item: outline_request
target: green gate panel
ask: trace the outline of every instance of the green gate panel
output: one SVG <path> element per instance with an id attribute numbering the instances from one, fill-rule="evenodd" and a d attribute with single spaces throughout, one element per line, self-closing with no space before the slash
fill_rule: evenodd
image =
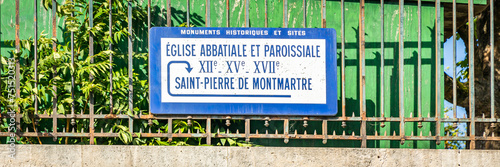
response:
<path id="1" fill-rule="evenodd" d="M 225 0 L 209 0 L 210 10 L 209 15 L 211 27 L 227 27 L 227 15 L 229 15 L 229 27 L 245 27 L 245 19 L 248 15 L 250 27 L 265 27 L 266 9 L 267 5 L 268 27 L 283 27 L 284 18 L 288 20 L 288 28 L 322 28 L 322 15 L 326 16 L 326 28 L 334 28 L 337 32 L 337 50 L 339 106 L 338 111 L 340 117 L 342 112 L 341 99 L 341 70 L 345 71 L 346 116 L 359 116 L 359 94 L 359 1 L 345 1 L 345 69 L 340 69 L 341 41 L 341 6 L 340 1 L 326 0 L 326 12 L 322 13 L 322 0 L 316 0 L 295 0 L 248 0 L 249 14 L 245 12 L 246 0 L 229 0 L 229 14 Z M 384 41 L 385 48 L 384 69 L 385 77 L 381 79 L 381 44 L 381 28 L 380 1 L 367 1 L 365 9 L 366 67 L 366 105 L 368 117 L 379 117 L 382 111 L 386 117 L 399 117 L 398 93 L 399 19 L 398 2 L 386 2 L 384 6 Z M 443 69 L 443 64 L 436 66 L 436 38 L 435 11 L 434 2 L 422 2 L 422 54 L 422 117 L 435 116 L 436 92 L 436 67 Z M 417 109 L 417 66 L 418 24 L 417 5 L 416 1 L 406 1 L 404 8 L 404 64 L 405 117 L 418 116 Z M 15 49 L 4 42 L 15 40 L 15 1 L 0 1 L 1 55 L 7 57 L 11 57 L 10 51 Z M 256 144 L 278 146 L 315 146 L 360 147 L 360 141 L 351 141 L 329 140 L 327 144 L 322 144 L 322 140 L 290 140 L 289 144 L 284 144 L 282 139 L 277 140 L 265 139 L 252 139 Z M 22 0 L 20 10 L 20 39 L 33 38 L 33 0 Z M 437 146 L 435 141 L 406 141 L 404 145 L 397 141 L 369 141 L 367 146 L 381 148 L 444 148 L 444 142 Z M 190 23 L 197 27 L 206 26 L 207 22 L 206 10 L 207 0 L 190 0 Z M 151 25 L 160 27 L 167 26 L 167 0 L 151 0 Z M 39 0 L 38 9 L 38 25 L 39 34 L 45 34 L 50 37 L 52 33 L 52 12 L 44 9 L 43 4 Z M 137 37 L 134 43 L 134 53 L 147 53 L 147 27 L 147 23 L 134 23 L 134 32 Z M 187 4 L 186 0 L 171 0 L 172 26 L 178 26 L 186 21 Z M 374 135 L 376 130 L 379 135 L 399 135 L 399 122 L 386 123 L 384 128 L 380 128 L 380 122 L 367 122 L 367 135 Z M 347 135 L 360 134 L 360 122 L 347 122 L 348 126 L 342 129 L 340 122 L 328 122 L 329 135 L 335 130 L 337 135 L 342 135 L 344 130 Z M 435 123 L 424 122 L 422 128 L 418 128 L 416 123 L 405 123 L 405 135 L 435 134 Z M 304 128 L 301 122 L 291 121 L 289 130 L 292 134 L 296 129 L 300 134 L 306 131 L 311 134 L 316 129 L 321 129 L 321 122 L 310 121 L 310 126 Z M 62 32 L 64 28 L 64 22 L 63 18 L 57 18 L 57 40 L 62 43 L 70 42 Z M 270 121 L 270 128 L 282 129 L 284 123 L 276 121 Z M 266 129 L 263 125 L 255 123 L 251 125 L 263 133 Z M 147 9 L 147 0 L 139 0 L 138 7 Z M 441 8 L 441 32 L 444 32 L 443 8 Z M 444 73 L 440 73 L 440 86 L 444 87 Z M 443 34 L 437 34 L 441 36 L 440 47 L 442 63 L 442 52 Z M 126 41 L 122 41 L 120 48 L 127 48 Z M 304 25 L 304 4 L 306 8 L 306 17 Z M 379 92 L 382 88 L 385 93 L 383 98 Z M 444 135 L 444 127 L 442 123 L 441 128 L 441 135 Z M 384 101 L 383 112 L 379 105 Z M 444 98 L 444 88 L 439 93 Z M 442 107 L 444 99 L 438 99 Z M 385 86 L 381 88 L 380 81 L 383 81 Z M 444 116 L 441 107 L 440 116 Z M 476 4 L 484 1 L 475 1 Z M 56 0 L 62 4 L 62 0 Z M 138 65 L 135 70 L 139 70 Z"/>

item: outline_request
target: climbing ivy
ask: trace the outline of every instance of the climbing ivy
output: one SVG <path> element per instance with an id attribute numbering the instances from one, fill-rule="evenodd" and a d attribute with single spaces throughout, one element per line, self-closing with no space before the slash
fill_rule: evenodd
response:
<path id="1" fill-rule="evenodd" d="M 90 97 L 92 92 L 95 100 L 95 107 L 94 114 L 126 114 L 130 116 L 142 114 L 148 114 L 148 94 L 147 65 L 148 57 L 147 53 L 133 53 L 134 68 L 133 73 L 133 111 L 128 110 L 128 75 L 127 66 L 128 54 L 126 46 L 129 34 L 128 29 L 128 1 L 114 0 L 111 7 L 112 13 L 112 36 L 109 32 L 109 12 L 110 8 L 108 0 L 94 0 L 93 7 L 93 26 L 89 28 L 89 4 L 84 0 L 65 1 L 56 5 L 57 18 L 64 19 L 63 30 L 63 40 L 61 41 L 51 36 L 51 32 L 43 30 L 38 38 L 38 48 L 34 51 L 34 38 L 21 39 L 20 51 L 11 50 L 9 55 L 1 55 L 2 64 L 7 64 L 7 57 L 13 57 L 20 62 L 20 98 L 14 100 L 22 116 L 21 131 L 52 132 L 52 119 L 32 119 L 28 115 L 44 114 L 53 115 L 53 108 L 60 114 L 71 115 L 72 106 L 74 102 L 74 114 L 89 114 Z M 135 137 L 129 132 L 128 119 L 100 119 L 95 122 L 95 132 L 113 132 L 118 133 L 120 137 L 100 138 L 94 138 L 96 144 L 172 145 L 203 145 L 207 142 L 201 138 L 174 138 L 171 142 L 164 138 L 142 138 L 139 132 Z M 65 132 L 89 133 L 89 119 L 60 119 L 58 119 L 57 132 Z M 58 138 L 54 141 L 50 138 L 22 137 L 17 143 L 24 144 L 28 143 L 75 144 L 89 144 L 89 138 Z M 155 120 L 134 120 L 134 132 L 139 131 L 157 133 L 166 133 L 168 126 L 166 122 Z M 205 133 L 205 122 L 192 121 L 189 125 L 185 120 L 174 120 L 172 129 L 175 133 L 196 132 Z M 147 30 L 147 8 L 139 6 L 137 0 L 130 0 L 134 6 L 132 14 L 134 23 L 142 23 L 134 25 Z M 215 145 L 242 146 L 252 145 L 236 139 L 213 139 Z M 3 114 L 7 112 L 3 107 L 9 104 L 6 98 L 8 90 L 3 86 L 0 98 L 0 108 Z M 38 86 L 35 87 L 35 65 L 34 52 L 38 52 Z M 89 39 L 91 33 L 94 38 L 94 56 L 89 56 Z M 71 32 L 74 32 L 74 64 L 71 63 Z M 7 121 L 4 117 L 0 126 L 0 131 L 6 132 L 9 126 Z M 52 10 L 52 0 L 42 0 L 45 10 Z M 109 69 L 113 68 L 113 92 L 110 91 Z M 215 121 L 213 125 L 224 133 L 227 129 L 221 126 L 225 123 Z M 113 96 L 113 110 L 110 109 L 110 95 Z M 38 101 L 38 110 L 35 114 L 34 100 Z M 75 84 L 72 92 L 71 76 L 74 76 Z M 57 106 L 53 104 L 53 96 L 57 94 Z M 6 41 L 6 45 L 14 46 L 14 41 Z M 2 80 L 2 86 L 7 84 L 7 80 Z M 110 43 L 114 46 L 112 50 L 108 49 Z M 140 40 L 138 36 L 133 35 L 135 40 Z M 238 127 L 239 121 L 232 121 Z M 108 60 L 111 54 L 114 61 Z M 7 67 L 3 66 L 3 71 L 7 71 Z M 181 27 L 188 27 L 185 22 Z M 74 91 L 74 99 L 70 96 Z M 2 74 L 3 79 L 8 74 Z M 53 51 L 54 42 L 56 47 Z"/>

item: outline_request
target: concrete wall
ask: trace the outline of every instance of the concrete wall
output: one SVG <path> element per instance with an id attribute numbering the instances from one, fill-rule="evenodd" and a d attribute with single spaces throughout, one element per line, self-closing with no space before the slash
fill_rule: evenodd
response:
<path id="1" fill-rule="evenodd" d="M 314 148 L 292 147 L 217 147 L 165 146 L 101 146 L 79 145 L 16 145 L 16 159 L 9 158 L 9 145 L 0 145 L 0 166 L 95 166 L 99 167 L 118 166 L 498 166 L 500 162 L 500 151 L 486 150 L 440 150 L 418 149 L 371 149 L 349 148 Z"/>

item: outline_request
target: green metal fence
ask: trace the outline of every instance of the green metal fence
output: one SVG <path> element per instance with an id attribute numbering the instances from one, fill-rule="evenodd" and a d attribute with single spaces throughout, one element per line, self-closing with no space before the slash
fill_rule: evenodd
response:
<path id="1" fill-rule="evenodd" d="M 109 86 L 103 91 L 110 92 L 109 96 L 96 99 L 93 92 L 85 96 L 89 100 L 84 102 L 72 101 L 70 109 L 61 113 L 58 103 L 63 103 L 57 94 L 31 93 L 29 97 L 45 96 L 53 98 L 52 104 L 39 105 L 39 99 L 28 103 L 32 110 L 23 110 L 12 105 L 1 106 L 2 113 L 1 117 L 6 124 L 11 118 L 11 111 L 15 111 L 15 135 L 19 137 L 76 138 L 81 138 L 83 143 L 94 144 L 96 138 L 121 137 L 119 133 L 108 126 L 115 120 L 127 122 L 129 133 L 136 138 L 166 138 L 168 142 L 175 138 L 204 138 L 201 143 L 212 144 L 212 139 L 239 138 L 265 145 L 279 145 L 312 146 L 397 147 L 408 148 L 443 148 L 443 141 L 467 141 L 472 149 L 477 141 L 499 141 L 500 137 L 475 135 L 475 123 L 494 123 L 500 120 L 494 117 L 494 102 L 491 118 L 474 118 L 474 99 L 470 98 L 469 117 L 457 118 L 455 106 L 453 118 L 444 118 L 443 104 L 444 92 L 443 53 L 444 9 L 441 1 L 402 1 L 289 0 L 140 0 L 136 1 L 119 1 L 126 5 L 128 13 L 126 29 L 129 37 L 110 44 L 108 50 L 123 53 L 124 57 L 118 57 L 109 51 L 109 62 L 119 66 L 127 67 L 126 100 L 113 97 L 116 87 L 113 77 L 113 68 L 109 68 Z M 138 108 L 139 112 L 133 112 L 135 95 L 142 92 L 134 91 L 134 71 L 145 70 L 144 61 L 134 61 L 135 54 L 148 53 L 148 28 L 155 27 L 183 25 L 214 27 L 248 27 L 333 28 L 337 30 L 338 52 L 338 116 L 332 117 L 284 116 L 218 115 L 155 115 L 147 112 L 147 108 Z M 1 1 L 1 53 L 5 60 L 0 85 L 6 101 L 12 97 L 21 98 L 20 81 L 33 79 L 34 88 L 40 88 L 37 69 L 39 53 L 28 50 L 22 41 L 31 37 L 37 39 L 42 32 L 53 38 L 53 53 L 64 49 L 54 47 L 59 43 L 69 43 L 71 58 L 66 62 L 72 64 L 95 55 L 96 50 L 102 51 L 107 49 L 94 48 L 94 43 L 106 39 L 95 39 L 91 31 L 88 35 L 88 45 L 84 48 L 74 48 L 73 32 L 65 35 L 67 24 L 63 17 L 57 17 L 56 9 L 65 2 L 52 0 L 50 9 L 43 8 L 47 1 L 29 0 Z M 119 26 L 111 19 L 118 14 L 108 9 L 114 1 L 89 0 L 78 19 L 89 20 L 89 28 L 101 26 L 114 35 L 112 26 Z M 450 136 L 444 133 L 444 123 L 467 123 L 469 131 L 463 136 Z M 175 124 L 179 119 L 193 127 L 194 121 L 205 128 L 204 132 L 187 130 L 174 132 Z M 56 74 L 52 77 L 65 77 L 71 80 L 69 91 L 73 100 L 76 92 L 82 90 L 80 83 L 75 83 L 74 75 Z M 20 68 L 28 63 L 19 60 L 34 60 L 35 64 L 30 64 L 35 72 L 35 76 L 22 76 Z M 473 26 L 473 2 L 458 1 L 459 4 L 468 3 L 468 22 Z M 101 19 L 109 17 L 109 25 L 93 25 L 94 19 Z M 474 58 L 469 60 L 469 76 L 474 77 Z M 104 110 L 97 110 L 95 105 L 101 101 L 109 101 Z M 11 50 L 23 51 L 28 56 L 17 59 Z M 134 11 L 146 9 L 148 14 L 136 19 Z M 4 128 L 0 136 L 9 137 L 12 133 L 11 128 Z M 468 45 L 473 46 L 474 32 L 471 28 Z M 33 125 L 23 122 L 23 117 L 33 118 Z M 474 96 L 474 82 L 470 82 L 470 97 Z M 28 43 L 37 50 L 39 39 Z M 126 107 L 114 105 L 120 100 L 126 102 Z M 38 124 L 44 120 L 50 122 L 50 126 Z M 474 1 L 479 5 L 485 5 L 486 1 Z M 16 41 L 12 46 L 7 45 L 8 40 Z M 469 53 L 474 53 L 474 47 L 470 47 Z M 452 17 L 455 29 L 456 17 Z M 454 5 L 458 2 L 445 1 Z M 91 74 L 89 80 L 94 80 Z"/>

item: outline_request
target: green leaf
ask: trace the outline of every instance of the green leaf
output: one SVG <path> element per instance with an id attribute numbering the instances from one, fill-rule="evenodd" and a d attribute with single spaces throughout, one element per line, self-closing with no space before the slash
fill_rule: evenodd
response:
<path id="1" fill-rule="evenodd" d="M 121 131 L 117 134 L 119 134 L 119 137 L 121 141 L 125 144 L 128 144 L 130 139 L 129 140 L 128 136 L 125 131 Z"/>
<path id="2" fill-rule="evenodd" d="M 58 107 L 57 113 L 60 114 L 65 114 L 66 112 L 66 111 L 63 104 L 62 103 L 58 104 L 58 105 L 57 109 Z"/>
<path id="3" fill-rule="evenodd" d="M 236 140 L 234 140 L 230 138 L 226 139 L 228 140 L 230 146 L 236 146 Z"/>
<path id="4" fill-rule="evenodd" d="M 51 9 L 52 5 L 52 0 L 43 0 L 44 2 L 43 1 L 44 7 L 47 11 L 48 10 Z"/>
<path id="5" fill-rule="evenodd" d="M 227 139 L 225 138 L 221 138 L 220 140 L 222 144 L 222 146 L 225 146 Z"/>
<path id="6" fill-rule="evenodd" d="M 29 124 L 31 123 L 31 119 L 29 117 L 29 112 L 25 111 L 26 112 L 23 112 L 22 116 L 24 123 Z"/>
<path id="7" fill-rule="evenodd" d="M 57 59 L 61 58 L 61 56 L 58 52 L 54 52 L 53 55 L 55 59 Z"/>

